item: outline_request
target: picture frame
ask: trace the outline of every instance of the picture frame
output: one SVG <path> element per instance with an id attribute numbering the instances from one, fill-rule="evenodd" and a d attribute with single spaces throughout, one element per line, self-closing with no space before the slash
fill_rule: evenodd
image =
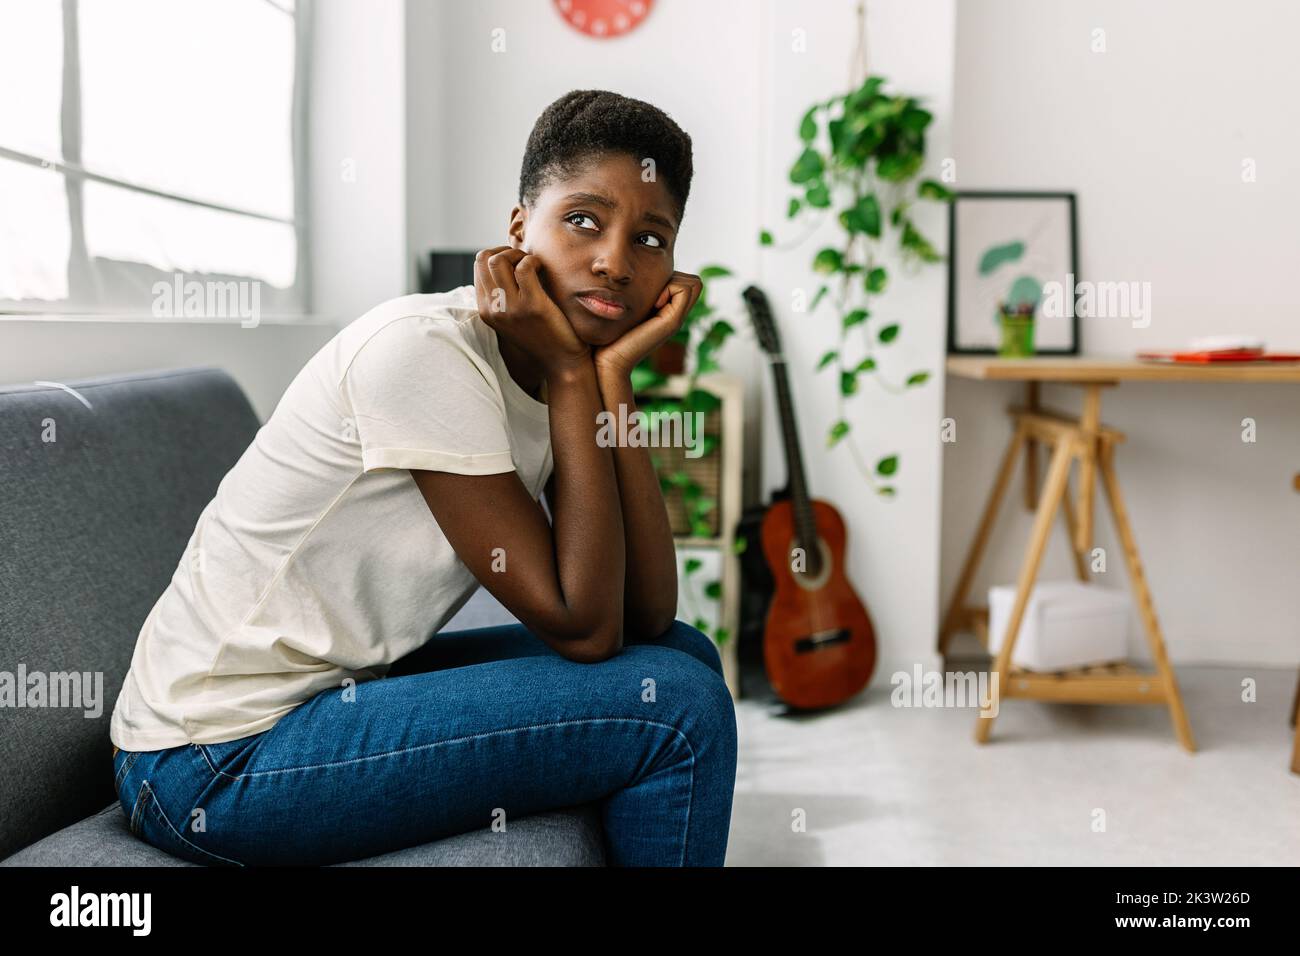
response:
<path id="1" fill-rule="evenodd" d="M 1035 285 L 1041 290 L 1035 305 L 1059 304 L 1064 297 L 1077 304 L 1078 274 L 1076 193 L 1063 191 L 959 190 L 949 205 L 948 354 L 998 354 L 1000 337 L 999 310 L 1002 303 L 1029 302 Z M 1034 307 L 1035 355 L 1078 355 L 1080 350 L 1078 309 Z"/>

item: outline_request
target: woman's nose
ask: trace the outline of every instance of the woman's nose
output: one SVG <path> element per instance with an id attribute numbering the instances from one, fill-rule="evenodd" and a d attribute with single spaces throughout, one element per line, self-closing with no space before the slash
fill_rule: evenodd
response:
<path id="1" fill-rule="evenodd" d="M 624 282 L 629 281 L 632 277 L 631 258 L 621 246 L 619 248 L 607 249 L 600 252 L 593 262 L 593 271 L 611 281 Z"/>

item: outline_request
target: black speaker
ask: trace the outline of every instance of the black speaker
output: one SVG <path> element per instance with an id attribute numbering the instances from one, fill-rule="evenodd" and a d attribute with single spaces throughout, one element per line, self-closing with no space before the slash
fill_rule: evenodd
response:
<path id="1" fill-rule="evenodd" d="M 474 263 L 476 251 L 449 251 L 431 250 L 417 261 L 418 291 L 423 294 L 442 292 L 474 283 Z"/>

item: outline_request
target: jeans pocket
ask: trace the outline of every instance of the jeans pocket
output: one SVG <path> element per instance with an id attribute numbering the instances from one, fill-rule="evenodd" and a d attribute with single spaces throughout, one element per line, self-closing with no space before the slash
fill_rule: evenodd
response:
<path id="1" fill-rule="evenodd" d="M 136 801 L 136 810 L 133 814 L 132 831 L 135 835 L 156 848 L 170 854 L 200 865 L 229 866 L 244 866 L 238 861 L 206 850 L 194 842 L 200 835 L 190 829 L 192 817 L 182 822 L 183 831 L 167 816 L 149 782 L 145 780 L 141 783 L 140 793 Z"/>
<path id="2" fill-rule="evenodd" d="M 128 751 L 121 751 L 121 749 L 115 757 L 115 762 L 116 766 L 114 787 L 115 791 L 120 793 L 123 782 L 132 765 L 140 755 L 140 752 Z"/>
<path id="3" fill-rule="evenodd" d="M 202 758 L 213 777 L 238 778 L 242 773 L 254 746 L 265 732 L 219 743 L 191 745 Z"/>

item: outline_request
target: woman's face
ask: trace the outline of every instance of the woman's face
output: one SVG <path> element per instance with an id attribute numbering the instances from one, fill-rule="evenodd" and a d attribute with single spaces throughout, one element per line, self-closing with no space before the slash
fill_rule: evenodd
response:
<path id="1" fill-rule="evenodd" d="M 678 224 L 672 195 L 660 181 L 643 182 L 640 162 L 625 154 L 599 154 L 572 178 L 553 181 L 544 188 L 531 208 L 515 204 L 509 225 L 510 245 L 539 257 L 541 285 L 563 311 L 580 339 L 593 347 L 608 344 L 651 315 L 656 302 L 674 272 L 674 243 Z"/>

